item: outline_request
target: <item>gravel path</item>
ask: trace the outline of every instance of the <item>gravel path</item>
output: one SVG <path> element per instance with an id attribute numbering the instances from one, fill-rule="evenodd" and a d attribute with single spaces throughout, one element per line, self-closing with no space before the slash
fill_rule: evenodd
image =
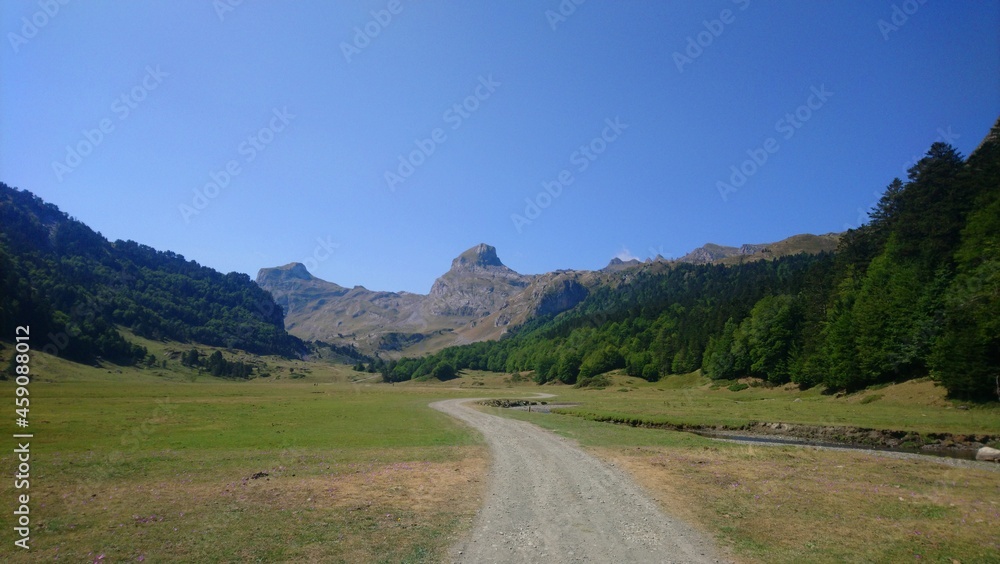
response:
<path id="1" fill-rule="evenodd" d="M 483 434 L 491 450 L 492 461 L 486 502 L 476 517 L 472 532 L 449 551 L 450 560 L 457 562 L 568 562 L 619 563 L 720 562 L 710 541 L 680 522 L 665 515 L 658 507 L 624 472 L 584 452 L 572 442 L 529 423 L 499 417 L 481 412 L 462 404 L 476 400 L 460 399 L 435 402 L 431 407 L 465 422 Z"/>

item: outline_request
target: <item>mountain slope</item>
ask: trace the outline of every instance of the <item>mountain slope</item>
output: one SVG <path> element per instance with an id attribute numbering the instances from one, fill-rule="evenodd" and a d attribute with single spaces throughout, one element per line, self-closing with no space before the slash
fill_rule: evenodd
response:
<path id="1" fill-rule="evenodd" d="M 131 363 L 146 354 L 125 341 L 114 328 L 118 324 L 145 338 L 200 342 L 207 345 L 234 347 L 261 354 L 293 354 L 302 344 L 283 329 L 283 312 L 270 297 L 244 274 L 235 273 L 223 274 L 170 252 L 161 252 L 132 241 L 111 241 L 27 191 L 21 191 L 0 183 L 0 329 L 4 335 L 13 335 L 13 326 L 31 324 L 32 335 L 39 335 L 33 346 L 78 361 L 90 362 L 100 358 L 121 363 Z"/>
<path id="2" fill-rule="evenodd" d="M 777 242 L 760 244 L 744 244 L 739 247 L 725 246 L 710 243 L 692 251 L 680 258 L 676 262 L 696 264 L 739 264 L 748 260 L 771 259 L 803 253 L 814 254 L 824 252 L 832 252 L 836 250 L 841 234 L 837 233 L 829 233 L 822 235 L 802 234 L 793 236 Z"/>

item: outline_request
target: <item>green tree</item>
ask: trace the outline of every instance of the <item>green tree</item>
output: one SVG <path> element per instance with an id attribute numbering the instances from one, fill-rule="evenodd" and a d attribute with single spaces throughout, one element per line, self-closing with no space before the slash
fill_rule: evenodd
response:
<path id="1" fill-rule="evenodd" d="M 709 378 L 730 380 L 737 378 L 736 359 L 733 351 L 734 343 L 734 336 L 738 327 L 733 318 L 729 318 L 720 334 L 716 336 L 711 337 L 703 355 L 702 370 Z"/>
<path id="2" fill-rule="evenodd" d="M 433 369 L 431 376 L 441 381 L 444 381 L 452 379 L 456 377 L 456 370 L 453 364 L 446 362 L 442 362 Z"/>
<path id="3" fill-rule="evenodd" d="M 200 355 L 197 349 L 193 348 L 186 352 L 182 354 L 181 362 L 183 366 L 194 367 L 201 365 L 200 359 Z"/>
<path id="4" fill-rule="evenodd" d="M 773 383 L 787 383 L 790 378 L 790 367 L 795 335 L 799 319 L 793 298 L 787 295 L 767 296 L 756 303 L 750 316 L 744 323 L 750 361 L 750 372 L 764 378 Z"/>
<path id="5" fill-rule="evenodd" d="M 931 359 L 934 377 L 947 388 L 951 396 L 976 400 L 1000 399 L 997 388 L 1000 375 L 1000 190 L 994 190 L 985 194 L 963 233 L 963 243 L 956 254 L 958 272 L 946 292 L 942 332 L 934 343 Z"/>
<path id="6" fill-rule="evenodd" d="M 534 381 L 539 384 L 543 384 L 554 377 L 557 362 L 556 358 L 547 354 L 539 354 L 535 360 L 533 369 L 534 371 Z"/>
<path id="7" fill-rule="evenodd" d="M 579 375 L 582 359 L 580 355 L 574 351 L 568 351 L 561 354 L 557 369 L 557 378 L 565 384 L 575 384 Z"/>
<path id="8" fill-rule="evenodd" d="M 853 314 L 857 283 L 849 274 L 840 283 L 834 295 L 833 303 L 829 310 L 829 318 L 823 333 L 824 341 L 822 349 L 823 363 L 828 370 L 823 383 L 832 388 L 855 388 L 860 386 Z"/>
<path id="9" fill-rule="evenodd" d="M 885 253 L 873 260 L 859 290 L 853 308 L 853 316 L 858 375 L 854 387 L 915 376 L 924 370 L 923 361 L 927 353 L 921 341 L 919 330 L 920 311 L 923 289 L 915 265 L 892 259 L 893 244 L 889 245 Z"/>
<path id="10" fill-rule="evenodd" d="M 624 359 L 617 349 L 611 345 L 608 345 L 596 350 L 585 356 L 580 364 L 578 375 L 581 378 L 591 377 L 600 374 L 619 368 L 623 368 L 626 365 Z"/>

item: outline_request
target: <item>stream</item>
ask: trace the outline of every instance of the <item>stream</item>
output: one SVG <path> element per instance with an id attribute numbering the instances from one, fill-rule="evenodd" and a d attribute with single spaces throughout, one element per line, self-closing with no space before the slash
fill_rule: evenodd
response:
<path id="1" fill-rule="evenodd" d="M 977 448 L 959 448 L 935 447 L 916 448 L 881 445 L 877 446 L 854 443 L 816 440 L 783 435 L 743 434 L 737 431 L 718 431 L 686 428 L 677 430 L 688 432 L 711 439 L 780 446 L 808 446 L 837 449 L 863 450 L 911 454 L 945 458 L 975 461 Z M 506 408 L 539 413 L 550 413 L 554 409 L 579 406 L 579 403 L 559 403 L 537 404 L 531 405 L 511 405 Z M 604 421 L 613 424 L 629 424 L 615 421 Z"/>

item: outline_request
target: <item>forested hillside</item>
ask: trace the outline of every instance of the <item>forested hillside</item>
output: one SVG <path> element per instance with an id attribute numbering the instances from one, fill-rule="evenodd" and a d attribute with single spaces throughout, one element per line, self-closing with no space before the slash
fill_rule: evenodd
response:
<path id="1" fill-rule="evenodd" d="M 16 325 L 30 325 L 33 347 L 78 361 L 91 362 L 99 358 L 127 365 L 144 357 L 147 351 L 124 340 L 114 326 L 124 325 L 140 336 L 233 347 L 261 354 L 293 354 L 302 343 L 284 331 L 281 308 L 244 273 L 223 274 L 170 252 L 161 252 L 132 241 L 111 241 L 27 191 L 21 191 L 0 183 L 0 332 L 11 339 Z"/>
<path id="2" fill-rule="evenodd" d="M 447 349 L 434 356 L 385 364 L 382 368 L 386 380 L 402 380 L 429 375 L 445 376 L 465 368 L 511 371 L 533 370 L 536 382 L 556 379 L 573 384 L 611 369 L 624 368 L 629 374 L 650 380 L 699 368 L 716 380 L 755 376 L 776 384 L 793 382 L 805 387 L 822 384 L 832 389 L 854 390 L 875 384 L 930 375 L 946 387 L 950 396 L 997 401 L 1000 367 L 1000 122 L 967 160 L 949 145 L 937 142 L 909 172 L 907 180 L 893 179 L 865 225 L 845 233 L 835 254 L 803 255 L 731 266 L 679 264 L 664 273 L 648 273 L 639 267 L 621 286 L 600 288 L 573 310 L 526 325 L 504 340 Z"/>

